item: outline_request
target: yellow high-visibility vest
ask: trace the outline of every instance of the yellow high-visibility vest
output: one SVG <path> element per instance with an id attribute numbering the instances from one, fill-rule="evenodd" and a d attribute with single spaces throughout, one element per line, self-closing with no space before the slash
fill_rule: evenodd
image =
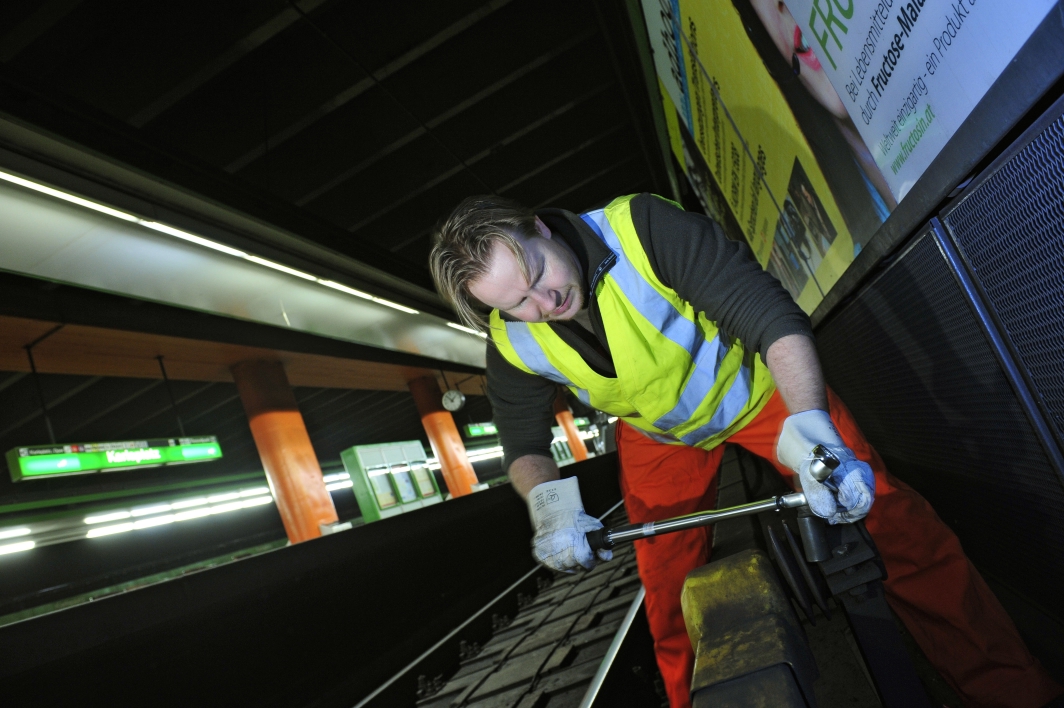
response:
<path id="1" fill-rule="evenodd" d="M 616 262 L 593 286 L 617 377 L 598 375 L 548 324 L 504 321 L 496 309 L 490 315 L 490 333 L 501 354 L 514 366 L 569 387 L 585 404 L 620 418 L 659 441 L 711 449 L 745 426 L 766 404 L 775 388 L 770 373 L 757 352 L 746 352 L 737 339 L 724 339 L 717 326 L 656 277 L 636 232 L 629 207 L 634 195 L 618 198 L 603 209 L 580 215 L 613 253 Z"/>

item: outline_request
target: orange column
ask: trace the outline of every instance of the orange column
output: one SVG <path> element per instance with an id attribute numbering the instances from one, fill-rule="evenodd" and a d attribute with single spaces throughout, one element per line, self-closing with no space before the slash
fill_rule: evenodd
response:
<path id="1" fill-rule="evenodd" d="M 442 407 L 442 393 L 435 376 L 426 376 L 409 381 L 408 385 L 416 404 L 432 448 L 441 466 L 441 471 L 452 497 L 462 496 L 472 493 L 472 485 L 477 484 L 477 478 L 472 466 L 467 457 L 465 448 L 451 413 Z"/>
<path id="2" fill-rule="evenodd" d="M 320 525 L 335 523 L 338 519 L 331 497 L 325 486 L 322 473 L 293 393 L 281 363 L 265 361 L 248 361 L 234 365 L 231 370 L 246 412 L 254 439 L 288 537 L 293 544 L 321 536 Z"/>
<path id="3" fill-rule="evenodd" d="M 587 449 L 575 424 L 574 417 L 566 402 L 564 389 L 559 389 L 554 402 L 555 419 L 565 432 L 571 452 L 575 461 L 580 461 L 588 459 Z"/>

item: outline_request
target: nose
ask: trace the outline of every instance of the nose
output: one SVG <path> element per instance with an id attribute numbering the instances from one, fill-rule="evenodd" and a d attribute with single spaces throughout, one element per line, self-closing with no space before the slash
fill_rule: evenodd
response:
<path id="1" fill-rule="evenodd" d="M 537 288 L 530 293 L 530 296 L 540 309 L 542 317 L 547 317 L 560 303 L 557 291 L 553 290 L 541 290 Z"/>

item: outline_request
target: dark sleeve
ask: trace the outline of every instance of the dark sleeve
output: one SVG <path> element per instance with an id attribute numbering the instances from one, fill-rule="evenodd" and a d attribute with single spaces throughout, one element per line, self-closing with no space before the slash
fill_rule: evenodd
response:
<path id="1" fill-rule="evenodd" d="M 493 409 L 493 419 L 504 451 L 503 468 L 507 473 L 513 461 L 525 455 L 534 454 L 552 458 L 550 446 L 553 439 L 553 403 L 557 390 L 557 385 L 542 377 L 522 371 L 507 361 L 490 341 L 487 346 L 487 393 Z"/>
<path id="2" fill-rule="evenodd" d="M 637 232 L 658 278 L 730 335 L 739 339 L 747 350 L 760 352 L 763 361 L 771 344 L 786 335 L 797 334 L 814 337 L 809 319 L 777 279 L 758 264 L 747 244 L 728 239 L 720 225 L 706 216 L 684 211 L 650 194 L 641 194 L 631 201 L 631 211 Z"/>

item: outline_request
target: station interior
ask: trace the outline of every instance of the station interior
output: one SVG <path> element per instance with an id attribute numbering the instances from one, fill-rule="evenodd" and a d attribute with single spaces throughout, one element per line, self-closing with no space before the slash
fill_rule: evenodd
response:
<path id="1" fill-rule="evenodd" d="M 613 560 L 569 574 L 536 563 L 529 505 L 510 480 L 490 398 L 486 356 L 497 340 L 463 321 L 437 289 L 428 263 L 440 224 L 465 197 L 497 194 L 529 208 L 598 213 L 623 195 L 656 194 L 743 246 L 808 316 L 824 376 L 892 476 L 917 492 L 957 539 L 1048 686 L 1064 683 L 1064 2 L 921 0 L 394 0 L 385 4 L 346 0 L 13 0 L 0 4 L 0 454 L 0 702 L 4 706 L 258 706 L 284 708 L 595 708 L 632 706 L 885 708 L 1064 705 L 1059 694 L 993 699 L 944 670 L 940 654 L 1000 655 L 995 634 L 974 647 L 935 647 L 903 621 L 893 584 L 904 581 L 863 523 L 827 526 L 826 554 L 813 558 L 809 515 L 780 501 L 797 492 L 769 461 L 726 441 L 707 511 L 778 500 L 700 529 L 711 549 L 706 565 L 689 569 L 681 600 L 695 666 L 678 699 L 659 663 L 640 566 L 652 540 L 623 491 L 617 431 L 634 428 L 572 386 L 555 387 L 549 451 L 563 478 L 577 478 L 584 511 L 612 531 Z"/>

